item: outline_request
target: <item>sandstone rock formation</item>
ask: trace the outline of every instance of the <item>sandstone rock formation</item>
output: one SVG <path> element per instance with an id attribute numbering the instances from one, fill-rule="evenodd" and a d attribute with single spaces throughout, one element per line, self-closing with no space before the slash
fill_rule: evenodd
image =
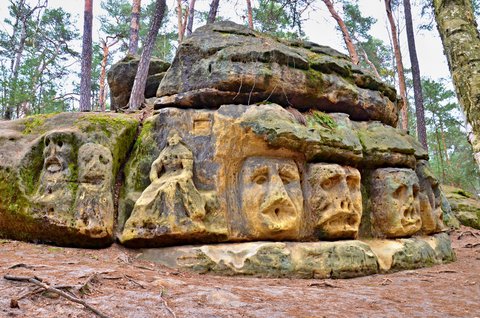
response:
<path id="1" fill-rule="evenodd" d="M 397 97 L 394 89 L 378 81 L 375 77 L 351 63 L 348 57 L 332 49 L 311 43 L 280 41 L 229 21 L 224 21 L 199 28 L 181 44 L 169 70 L 158 88 L 156 107 L 174 106 L 179 107 L 216 108 L 224 104 L 251 104 L 266 101 L 303 110 L 314 109 L 347 113 L 353 120 L 378 120 L 389 125 L 395 126 L 398 119 L 397 110 Z"/>
<path id="2" fill-rule="evenodd" d="M 452 187 L 444 186 L 446 196 L 454 214 L 461 224 L 475 228 L 480 230 L 480 201 L 476 199 L 474 195 L 465 191 L 461 189 Z"/>
<path id="3" fill-rule="evenodd" d="M 110 88 L 111 102 L 111 109 L 114 110 L 124 108 L 128 103 L 139 62 L 139 57 L 133 56 L 127 56 L 113 65 L 109 70 L 107 74 L 107 81 Z M 148 98 L 155 97 L 159 84 L 163 78 L 166 70 L 170 67 L 170 64 L 161 60 L 153 57 L 150 62 L 145 90 L 145 97 Z"/>
<path id="4" fill-rule="evenodd" d="M 428 154 L 412 136 L 393 127 L 397 120 L 395 91 L 352 64 L 341 53 L 315 44 L 278 41 L 227 21 L 201 28 L 181 44 L 173 63 L 160 84 L 155 114 L 139 124 L 134 115 L 96 114 L 63 114 L 33 117 L 7 123 L 0 128 L 0 236 L 62 245 L 98 247 L 111 243 L 115 237 L 127 247 L 155 249 L 145 251 L 144 257 L 180 268 L 231 275 L 237 274 L 282 277 L 352 277 L 454 261 L 454 256 L 442 221 L 448 210 L 440 186 L 428 167 Z M 184 243 L 204 246 L 175 247 Z M 117 88 L 128 82 L 126 74 Z"/>
<path id="5" fill-rule="evenodd" d="M 54 244 L 72 246 L 97 247 L 109 245 L 114 239 L 114 222 L 115 214 L 113 196 L 113 188 L 115 179 L 134 139 L 138 122 L 132 118 L 120 115 L 64 113 L 56 115 L 41 115 L 4 123 L 0 129 L 0 135 L 7 137 L 0 139 L 0 214 L 0 236 L 15 239 L 49 242 Z"/>

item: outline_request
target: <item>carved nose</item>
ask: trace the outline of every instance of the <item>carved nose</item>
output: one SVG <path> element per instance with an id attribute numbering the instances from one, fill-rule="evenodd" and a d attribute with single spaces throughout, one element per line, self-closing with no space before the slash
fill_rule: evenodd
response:
<path id="1" fill-rule="evenodd" d="M 341 200 L 340 205 L 340 209 L 343 211 L 351 211 L 352 207 L 352 205 L 351 201 L 347 196 L 345 199 Z"/>
<path id="2" fill-rule="evenodd" d="M 269 184 L 268 191 L 264 199 L 262 204 L 261 209 L 264 213 L 267 213 L 273 209 L 277 215 L 279 214 L 285 205 L 292 205 L 288 194 L 285 188 L 281 179 L 278 175 L 272 176 Z"/>

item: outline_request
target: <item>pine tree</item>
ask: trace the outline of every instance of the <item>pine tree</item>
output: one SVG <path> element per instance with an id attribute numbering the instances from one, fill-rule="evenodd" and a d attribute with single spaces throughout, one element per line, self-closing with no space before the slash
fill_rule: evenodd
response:
<path id="1" fill-rule="evenodd" d="M 82 44 L 81 76 L 80 91 L 80 111 L 84 112 L 91 110 L 91 87 L 92 65 L 92 57 L 93 53 L 92 44 L 92 32 L 93 10 L 93 0 L 85 0 L 84 19 L 83 39 Z"/>
<path id="2" fill-rule="evenodd" d="M 144 94 L 150 61 L 156 38 L 164 17 L 166 6 L 165 0 L 157 0 L 152 24 L 150 29 L 142 52 L 130 97 L 129 104 L 129 110 L 138 110 L 144 101 Z"/>

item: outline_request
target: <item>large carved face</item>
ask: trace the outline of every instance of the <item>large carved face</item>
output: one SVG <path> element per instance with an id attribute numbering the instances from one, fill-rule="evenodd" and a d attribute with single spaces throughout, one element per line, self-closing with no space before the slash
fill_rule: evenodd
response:
<path id="1" fill-rule="evenodd" d="M 71 134 L 63 132 L 53 132 L 45 136 L 44 142 L 45 146 L 44 151 L 44 173 L 53 175 L 64 174 L 68 173 L 68 167 L 72 160 L 72 146 L 70 143 L 72 138 Z"/>
<path id="2" fill-rule="evenodd" d="M 420 189 L 420 194 L 419 194 L 421 206 L 420 211 L 422 222 L 422 232 L 426 234 L 430 234 L 442 231 L 445 227 L 443 223 L 443 213 L 441 207 L 441 191 L 439 187 L 439 183 L 430 169 L 426 161 L 419 161 L 416 168 L 416 172 L 419 179 Z"/>
<path id="3" fill-rule="evenodd" d="M 250 226 L 251 234 L 258 239 L 297 239 L 299 234 L 301 219 L 303 215 L 303 196 L 300 181 L 300 177 L 297 165 L 292 159 L 287 159 L 256 157 L 252 157 L 245 160 L 242 167 L 239 177 L 240 202 L 242 212 L 247 219 Z"/>
<path id="4" fill-rule="evenodd" d="M 345 167 L 335 164 L 318 163 L 309 166 L 308 177 L 311 188 L 311 194 L 309 200 L 312 211 L 318 218 L 315 228 L 318 235 L 322 238 L 328 239 L 353 238 L 357 235 L 362 213 L 362 202 L 360 186 L 360 173 L 357 169 L 350 167 Z"/>
<path id="5" fill-rule="evenodd" d="M 79 175 L 79 181 L 81 182 L 95 184 L 107 184 L 111 181 L 112 169 L 112 163 L 113 159 L 110 150 L 102 145 L 92 143 L 88 143 L 81 146 L 78 153 Z"/>
<path id="6" fill-rule="evenodd" d="M 372 221 L 374 228 L 384 236 L 389 237 L 398 237 L 409 236 L 419 231 L 422 223 L 420 215 L 419 185 L 417 176 L 411 169 L 389 168 L 383 169 L 378 169 L 373 173 L 372 180 L 372 194 L 371 198 L 372 204 Z"/>

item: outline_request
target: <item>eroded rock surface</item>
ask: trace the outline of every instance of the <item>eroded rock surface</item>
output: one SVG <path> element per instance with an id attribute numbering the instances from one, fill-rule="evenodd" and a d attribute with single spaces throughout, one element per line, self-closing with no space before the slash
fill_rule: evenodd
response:
<path id="1" fill-rule="evenodd" d="M 478 199 L 476 199 L 474 195 L 465 191 L 461 189 L 452 187 L 445 186 L 445 194 L 448 201 L 451 207 L 453 213 L 460 222 L 461 224 L 475 228 L 480 230 L 480 203 Z"/>
<path id="2" fill-rule="evenodd" d="M 349 114 L 353 120 L 378 120 L 389 125 L 395 126 L 398 119 L 396 106 L 397 98 L 394 89 L 376 80 L 374 76 L 352 64 L 346 56 L 332 49 L 311 43 L 279 41 L 229 21 L 225 21 L 200 27 L 180 45 L 171 67 L 160 84 L 157 95 L 156 107 L 179 107 L 216 108 L 224 104 L 250 104 L 267 101 L 304 110 L 315 109 L 331 112 L 341 112 Z"/>
<path id="3" fill-rule="evenodd" d="M 288 243 L 276 242 L 256 242 L 237 244 L 222 244 L 214 245 L 174 247 L 159 249 L 143 249 L 140 258 L 173 267 L 203 273 L 209 272 L 220 275 L 248 275 L 270 277 L 290 277 L 323 279 L 324 278 L 348 278 L 422 267 L 454 261 L 456 257 L 451 248 L 448 235 L 443 233 L 430 237 L 417 237 L 410 239 L 388 240 L 373 240 L 357 241 L 350 240 L 331 242 Z"/>
<path id="4" fill-rule="evenodd" d="M 0 236 L 15 239 L 48 242 L 60 245 L 98 247 L 110 244 L 113 240 L 115 211 L 114 206 L 114 182 L 128 151 L 134 140 L 138 123 L 135 119 L 123 115 L 66 113 L 55 115 L 41 115 L 5 123 L 0 130 L 0 134 L 7 131 L 11 137 L 1 142 L 6 146 L 0 148 L 0 157 L 5 158 L 0 163 Z"/>
<path id="5" fill-rule="evenodd" d="M 113 110 L 123 108 L 127 105 L 133 85 L 139 62 L 139 57 L 133 56 L 127 56 L 115 64 L 111 66 L 107 74 L 107 81 L 110 88 L 111 96 L 111 109 Z M 145 90 L 145 97 L 150 98 L 155 96 L 160 83 L 164 76 L 166 71 L 170 66 L 170 64 L 161 60 L 156 58 L 152 58 L 149 65 L 148 75 Z"/>

